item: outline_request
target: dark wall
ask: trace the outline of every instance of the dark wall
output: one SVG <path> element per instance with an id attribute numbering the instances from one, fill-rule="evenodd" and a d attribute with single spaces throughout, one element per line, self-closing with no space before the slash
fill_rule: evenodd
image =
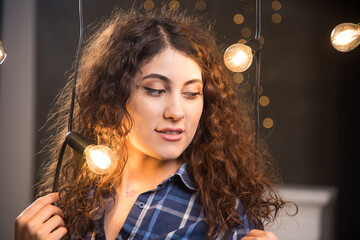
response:
<path id="1" fill-rule="evenodd" d="M 341 53 L 332 48 L 329 39 L 332 28 L 342 22 L 360 22 L 359 1 L 346 0 L 341 2 L 333 0 L 323 3 L 319 1 L 280 1 L 283 7 L 277 11 L 271 9 L 271 1 L 263 1 L 262 18 L 262 35 L 265 40 L 262 51 L 262 65 L 261 76 L 263 93 L 270 98 L 270 104 L 266 107 L 261 107 L 261 119 L 268 117 L 274 119 L 274 126 L 269 129 L 262 128 L 262 135 L 267 141 L 271 151 L 278 163 L 284 182 L 290 184 L 329 185 L 339 187 L 338 224 L 339 240 L 346 236 L 354 236 L 359 222 L 360 209 L 356 204 L 360 202 L 359 191 L 360 187 L 359 144 L 360 129 L 359 124 L 359 101 L 357 83 L 360 79 L 359 73 L 360 47 L 348 53 Z M 49 107 L 55 96 L 66 83 L 66 73 L 73 63 L 78 39 L 78 16 L 77 1 L 56 1 L 38 0 L 37 6 L 37 129 L 44 125 Z M 242 38 L 241 31 L 245 26 L 252 30 L 251 38 L 255 34 L 255 1 L 245 0 L 226 0 L 228 1 L 206 0 L 207 7 L 204 11 L 213 22 L 219 41 L 225 47 Z M 85 25 L 98 22 L 101 18 L 110 14 L 115 5 L 126 8 L 130 7 L 130 1 L 108 1 L 86 0 L 84 4 Z M 244 92 L 251 92 L 254 82 L 254 66 L 243 74 L 245 79 L 238 87 Z M 235 24 L 232 19 L 237 12 L 245 15 L 245 22 L 240 25 Z M 180 1 L 181 9 L 188 8 L 193 11 L 195 1 Z M 273 13 L 279 13 L 283 20 L 277 25 L 270 20 Z M 38 132 L 37 151 L 41 148 L 39 142 L 45 135 L 44 129 Z M 36 159 L 37 171 L 46 157 L 40 154 Z M 153 0 L 158 7 L 161 1 Z M 137 1 L 137 5 L 141 5 L 143 1 Z"/>
<path id="2" fill-rule="evenodd" d="M 351 225 L 354 232 L 359 223 L 359 208 L 355 204 L 360 202 L 358 190 L 360 186 L 359 169 L 359 101 L 357 83 L 360 79 L 359 73 L 360 47 L 348 53 L 341 53 L 332 48 L 329 39 L 332 28 L 342 22 L 360 22 L 359 1 L 326 1 L 326 5 L 319 1 L 280 1 L 283 7 L 277 11 L 271 9 L 271 1 L 263 1 L 262 18 L 262 35 L 265 40 L 262 51 L 262 80 L 263 94 L 270 98 L 270 105 L 261 108 L 261 119 L 268 117 L 274 119 L 274 127 L 268 129 L 262 128 L 262 134 L 269 144 L 270 149 L 277 161 L 285 183 L 292 184 L 328 185 L 339 187 L 339 217 L 349 220 L 339 222 L 340 232 L 344 234 L 341 229 L 348 229 Z M 37 5 L 38 16 L 37 25 L 37 129 L 44 125 L 50 104 L 59 90 L 66 84 L 66 72 L 71 66 L 74 59 L 78 37 L 78 28 L 77 1 L 55 1 L 39 0 Z M 241 31 L 244 27 L 248 27 L 253 31 L 251 37 L 255 35 L 255 13 L 245 13 L 245 9 L 255 9 L 255 1 L 246 0 L 242 1 L 234 0 L 228 1 L 206 0 L 207 6 L 205 11 L 210 19 L 214 20 L 219 42 L 225 47 L 242 38 Z M 85 25 L 99 21 L 103 17 L 109 15 L 115 5 L 128 8 L 131 3 L 122 1 L 105 1 L 85 0 Z M 245 80 L 238 87 L 251 92 L 254 80 L 254 66 L 244 73 Z M 232 19 L 237 12 L 245 15 L 245 22 L 240 25 L 235 24 Z M 186 8 L 193 9 L 195 1 L 179 1 L 182 9 Z M 273 13 L 279 13 L 283 20 L 277 25 L 270 20 Z M 44 130 L 40 130 L 37 141 L 37 149 L 40 150 L 40 140 L 44 135 Z M 36 161 L 38 170 L 44 156 L 39 154 Z M 158 7 L 161 1 L 154 0 Z M 144 1 L 137 1 L 138 6 Z"/>
<path id="3" fill-rule="evenodd" d="M 339 183 L 338 167 L 342 153 L 340 147 L 345 142 L 339 139 L 344 104 L 354 100 L 342 101 L 342 91 L 349 91 L 347 84 L 342 88 L 347 78 L 354 78 L 357 71 L 349 67 L 345 70 L 344 62 L 350 57 L 354 58 L 350 66 L 358 56 L 359 48 L 350 53 L 340 53 L 331 47 L 329 37 L 332 28 L 343 21 L 357 21 L 352 1 L 343 1 L 341 5 L 334 1 L 330 1 L 324 6 L 317 1 L 290 1 L 282 2 L 282 8 L 276 11 L 271 8 L 271 1 L 263 1 L 262 16 L 262 35 L 265 40 L 262 51 L 262 80 L 263 94 L 270 97 L 270 105 L 261 108 L 261 119 L 268 117 L 274 119 L 274 127 L 261 130 L 269 145 L 271 151 L 277 160 L 285 183 L 334 185 Z M 37 86 L 37 129 L 44 124 L 50 104 L 59 90 L 65 85 L 67 73 L 73 63 L 78 39 L 78 16 L 77 1 L 53 1 L 39 0 L 37 4 L 38 17 Z M 209 18 L 214 22 L 219 41 L 224 47 L 234 43 L 241 38 L 241 28 L 248 27 L 253 31 L 251 37 L 255 34 L 255 1 L 229 1 L 225 4 L 219 1 L 208 1 L 206 11 Z M 85 25 L 94 24 L 104 17 L 109 15 L 115 6 L 127 8 L 132 4 L 121 1 L 106 1 L 86 0 L 84 4 L 84 17 Z M 254 80 L 254 66 L 244 73 L 245 81 L 240 84 L 240 88 L 252 88 Z M 245 17 L 244 23 L 240 25 L 235 24 L 232 19 L 236 13 L 242 13 Z M 278 25 L 270 21 L 272 13 L 280 13 L 282 20 Z M 180 1 L 181 9 L 194 7 L 194 1 Z M 44 131 L 39 131 L 39 139 L 44 136 Z M 254 9 L 247 14 L 243 9 L 249 9 Z M 158 7 L 161 1 L 155 1 Z M 41 156 L 36 161 L 41 163 Z M 138 6 L 143 1 L 137 1 Z"/>

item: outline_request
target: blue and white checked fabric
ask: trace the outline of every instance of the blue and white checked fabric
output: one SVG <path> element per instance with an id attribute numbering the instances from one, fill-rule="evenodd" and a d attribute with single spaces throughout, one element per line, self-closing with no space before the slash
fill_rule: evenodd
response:
<path id="1" fill-rule="evenodd" d="M 119 240 L 145 240 L 149 239 L 156 240 L 178 240 L 182 239 L 201 240 L 206 239 L 208 226 L 204 219 L 199 193 L 186 170 L 186 162 L 170 177 L 159 185 L 156 190 L 146 192 L 141 194 L 136 201 L 129 214 L 121 230 L 116 239 Z M 239 214 L 241 220 L 244 226 L 239 226 L 231 231 L 228 239 L 240 239 L 246 235 L 250 230 L 254 228 L 254 225 L 249 223 L 242 204 L 238 204 Z M 85 240 L 105 240 L 104 223 L 104 218 L 99 221 L 95 222 L 95 227 L 93 232 L 88 234 Z"/>

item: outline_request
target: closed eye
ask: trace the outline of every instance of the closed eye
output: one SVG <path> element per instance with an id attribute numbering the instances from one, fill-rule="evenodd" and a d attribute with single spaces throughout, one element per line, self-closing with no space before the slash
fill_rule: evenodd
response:
<path id="1" fill-rule="evenodd" d="M 187 92 L 183 93 L 187 98 L 191 99 L 195 99 L 197 96 L 202 95 L 202 92 L 198 91 L 199 92 Z"/>
<path id="2" fill-rule="evenodd" d="M 145 90 L 146 94 L 150 95 L 151 96 L 159 96 L 167 91 L 163 89 L 155 89 L 143 86 L 142 88 Z"/>

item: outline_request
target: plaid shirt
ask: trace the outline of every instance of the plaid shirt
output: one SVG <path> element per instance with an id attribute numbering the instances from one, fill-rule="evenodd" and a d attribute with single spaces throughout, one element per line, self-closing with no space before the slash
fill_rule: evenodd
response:
<path id="1" fill-rule="evenodd" d="M 204 219 L 200 196 L 193 182 L 186 171 L 186 162 L 170 177 L 158 185 L 157 189 L 143 193 L 137 199 L 116 239 L 117 240 L 150 239 L 163 240 L 178 240 L 182 239 L 201 240 L 206 239 L 208 226 Z M 246 235 L 254 226 L 247 221 L 247 216 L 242 205 L 238 201 L 238 206 L 240 219 L 244 226 L 239 226 L 230 232 L 228 239 L 240 239 Z M 99 221 L 95 222 L 95 227 L 93 232 L 88 234 L 85 240 L 105 240 L 104 222 L 104 218 Z"/>

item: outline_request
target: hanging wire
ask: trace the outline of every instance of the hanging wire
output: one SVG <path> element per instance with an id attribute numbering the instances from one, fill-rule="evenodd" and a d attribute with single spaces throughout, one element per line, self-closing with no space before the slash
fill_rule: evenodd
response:
<path id="1" fill-rule="evenodd" d="M 75 65 L 75 71 L 74 75 L 73 86 L 71 102 L 70 112 L 68 124 L 68 130 L 69 132 L 72 131 L 73 117 L 74 107 L 75 103 L 76 89 L 76 85 L 78 73 L 78 69 L 80 56 L 82 42 L 83 34 L 83 17 L 82 0 L 79 0 L 79 25 L 80 29 L 79 38 L 76 56 Z"/>
<path id="2" fill-rule="evenodd" d="M 76 90 L 76 84 L 77 80 L 79 63 L 83 34 L 83 13 L 82 0 L 79 0 L 79 30 L 80 28 L 79 38 L 76 56 L 74 73 L 73 86 L 71 99 L 71 103 L 69 115 L 68 126 L 68 132 L 72 132 L 73 119 L 73 115 L 75 102 Z M 60 151 L 56 169 L 53 186 L 53 192 L 56 192 L 58 187 L 60 171 L 61 169 L 62 161 L 67 144 L 66 140 L 64 140 Z"/>
<path id="3" fill-rule="evenodd" d="M 260 94 L 260 87 L 261 81 L 260 77 L 261 63 L 261 47 L 260 47 L 259 51 L 256 52 L 256 56 L 255 58 L 256 62 L 256 66 L 255 87 L 255 104 L 254 102 L 255 108 L 255 115 L 256 131 L 256 142 L 260 134 L 260 106 L 259 102 Z M 261 0 L 256 0 L 256 28 L 255 39 L 260 42 L 261 26 Z M 261 46 L 261 42 L 260 45 Z"/>

